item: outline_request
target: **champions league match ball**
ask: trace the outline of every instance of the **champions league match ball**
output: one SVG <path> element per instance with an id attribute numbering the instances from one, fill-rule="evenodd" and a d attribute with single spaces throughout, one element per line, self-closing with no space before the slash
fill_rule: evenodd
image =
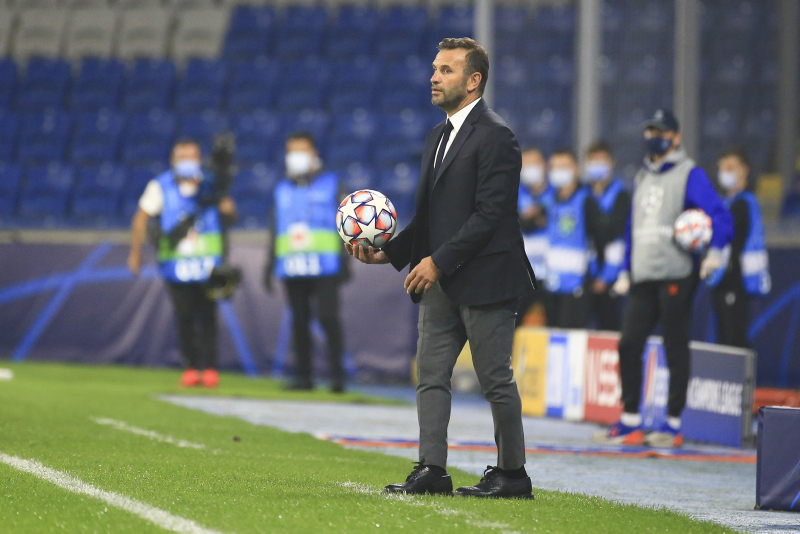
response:
<path id="1" fill-rule="evenodd" d="M 674 224 L 674 239 L 678 246 L 689 253 L 700 252 L 706 249 L 710 243 L 713 231 L 711 218 L 702 210 L 698 209 L 689 209 L 679 215 Z"/>
<path id="2" fill-rule="evenodd" d="M 337 209 L 336 218 L 336 224 L 338 232 L 343 241 L 352 245 L 360 245 L 365 249 L 369 247 L 379 248 L 389 241 L 395 232 L 397 225 L 397 214 L 392 202 L 383 194 L 374 190 L 359 190 L 345 197 Z"/>

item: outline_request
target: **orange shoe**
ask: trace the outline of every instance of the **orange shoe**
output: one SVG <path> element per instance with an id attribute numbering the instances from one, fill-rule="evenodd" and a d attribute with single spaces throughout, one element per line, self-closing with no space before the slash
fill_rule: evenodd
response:
<path id="1" fill-rule="evenodd" d="M 198 371 L 192 368 L 188 368 L 183 372 L 181 380 L 181 385 L 184 387 L 190 387 L 197 386 L 200 381 L 200 375 Z"/>
<path id="2" fill-rule="evenodd" d="M 202 382 L 205 387 L 210 388 L 214 388 L 218 386 L 219 382 L 219 375 L 217 371 L 213 369 L 205 369 L 202 374 Z"/>

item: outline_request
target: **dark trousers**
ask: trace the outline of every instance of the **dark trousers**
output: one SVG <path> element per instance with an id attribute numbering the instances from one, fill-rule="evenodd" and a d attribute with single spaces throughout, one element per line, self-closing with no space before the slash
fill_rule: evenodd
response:
<path id="1" fill-rule="evenodd" d="M 451 377 L 457 359 L 466 342 L 469 341 L 474 366 L 484 397 L 490 404 L 494 425 L 494 436 L 498 451 L 498 466 L 502 469 L 511 470 L 521 468 L 525 462 L 525 450 L 520 397 L 511 366 L 511 358 L 514 334 L 514 318 L 518 303 L 516 298 L 496 303 L 473 306 L 459 305 L 447 298 L 437 281 L 421 298 L 418 322 L 417 362 L 419 379 L 417 390 L 417 408 L 420 431 L 419 448 L 419 460 L 427 464 L 446 467 L 448 448 L 447 433 L 451 412 Z"/>
<path id="2" fill-rule="evenodd" d="M 316 278 L 304 278 L 286 279 L 285 285 L 293 317 L 293 337 L 297 368 L 296 379 L 311 381 L 312 377 L 312 342 L 310 326 L 312 312 L 311 301 L 315 296 L 317 304 L 317 316 L 326 334 L 331 376 L 331 381 L 344 381 L 344 372 L 342 366 L 343 339 L 339 313 L 339 281 L 337 277 L 318 277 Z"/>
<path id="3" fill-rule="evenodd" d="M 610 295 L 610 287 L 601 293 L 592 293 L 591 298 L 591 314 L 596 318 L 598 330 L 609 331 L 619 331 L 621 324 L 621 301 L 620 297 Z"/>
<path id="4" fill-rule="evenodd" d="M 637 413 L 639 409 L 642 381 L 642 354 L 648 337 L 658 322 L 662 325 L 664 346 L 670 374 L 668 400 L 668 416 L 679 417 L 685 405 L 690 369 L 689 335 L 693 298 L 697 285 L 698 278 L 694 274 L 686 278 L 675 280 L 642 282 L 631 286 L 630 296 L 623 317 L 621 338 L 619 344 L 620 371 L 622 386 L 622 401 L 626 413 Z"/>
<path id="5" fill-rule="evenodd" d="M 577 293 L 547 293 L 547 305 L 546 309 L 547 319 L 547 326 L 556 328 L 571 328 L 580 329 L 588 327 L 590 317 L 591 305 L 588 295 L 585 288 L 581 288 Z"/>
<path id="6" fill-rule="evenodd" d="M 217 368 L 218 355 L 218 328 L 216 318 L 217 303 L 207 296 L 204 284 L 200 283 L 178 283 L 168 282 L 167 286 L 173 303 L 181 353 L 186 366 L 195 369 Z"/>
<path id="7" fill-rule="evenodd" d="M 717 288 L 712 291 L 712 300 L 717 322 L 717 343 L 730 346 L 748 348 L 749 344 L 747 333 L 750 323 L 750 297 L 741 286 L 734 288 Z"/>

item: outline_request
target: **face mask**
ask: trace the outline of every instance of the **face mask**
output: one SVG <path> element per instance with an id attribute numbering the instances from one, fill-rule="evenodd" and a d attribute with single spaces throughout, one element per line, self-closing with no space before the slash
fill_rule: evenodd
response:
<path id="1" fill-rule="evenodd" d="M 192 180 L 179 180 L 178 185 L 179 193 L 184 197 L 192 197 L 198 194 L 199 188 L 199 182 Z"/>
<path id="2" fill-rule="evenodd" d="M 595 163 L 589 163 L 586 167 L 586 177 L 588 182 L 592 183 L 600 181 L 608 177 L 611 173 L 611 169 L 610 165 L 604 162 L 599 162 Z"/>
<path id="3" fill-rule="evenodd" d="M 659 136 L 655 136 L 645 140 L 648 152 L 653 155 L 660 156 L 666 153 L 670 149 L 672 145 L 672 141 L 663 137 Z"/>
<path id="4" fill-rule="evenodd" d="M 523 185 L 530 187 L 538 186 L 544 182 L 544 170 L 542 166 L 537 164 L 531 165 L 524 165 L 521 170 L 520 180 Z"/>
<path id="5" fill-rule="evenodd" d="M 308 174 L 312 170 L 313 158 L 309 152 L 301 151 L 293 151 L 287 153 L 285 157 L 285 162 L 287 174 L 290 177 L 300 176 Z"/>
<path id="6" fill-rule="evenodd" d="M 718 175 L 718 180 L 721 187 L 725 189 L 729 189 L 734 188 L 737 184 L 738 178 L 735 172 L 731 171 L 720 171 Z"/>
<path id="7" fill-rule="evenodd" d="M 550 170 L 549 174 L 549 181 L 552 186 L 558 189 L 568 186 L 574 179 L 574 173 L 571 169 L 563 168 L 558 168 Z"/>
<path id="8" fill-rule="evenodd" d="M 192 159 L 177 160 L 174 165 L 174 171 L 176 176 L 180 178 L 195 178 L 201 176 L 201 164 L 199 160 Z"/>

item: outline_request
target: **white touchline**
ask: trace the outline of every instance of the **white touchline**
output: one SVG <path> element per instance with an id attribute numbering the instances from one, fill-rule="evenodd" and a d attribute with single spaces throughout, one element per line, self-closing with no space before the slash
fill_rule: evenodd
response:
<path id="1" fill-rule="evenodd" d="M 111 426 L 119 430 L 126 431 L 138 435 L 146 437 L 152 440 L 175 445 L 179 447 L 188 448 L 193 448 L 198 450 L 205 449 L 205 445 L 174 438 L 170 436 L 162 435 L 154 431 L 148 430 L 130 425 L 122 421 L 108 418 L 91 418 L 98 424 Z"/>
<path id="2" fill-rule="evenodd" d="M 81 494 L 98 499 L 116 507 L 134 514 L 164 529 L 176 532 L 191 534 L 219 534 L 219 531 L 208 529 L 191 520 L 176 515 L 117 493 L 102 490 L 64 472 L 49 468 L 34 460 L 27 460 L 0 452 L 0 462 L 4 463 L 19 470 L 33 475 L 74 493 Z"/>

